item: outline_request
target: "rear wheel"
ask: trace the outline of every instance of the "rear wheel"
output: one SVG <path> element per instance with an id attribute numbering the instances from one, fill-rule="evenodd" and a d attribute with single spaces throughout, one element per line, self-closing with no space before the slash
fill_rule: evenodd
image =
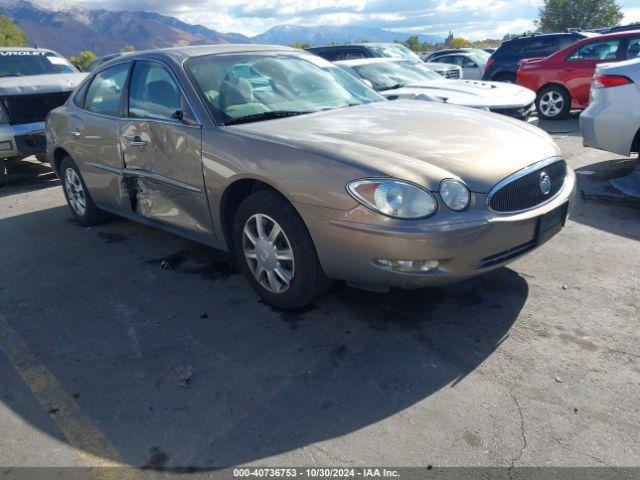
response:
<path id="1" fill-rule="evenodd" d="M 60 174 L 62 180 L 64 193 L 73 216 L 80 225 L 85 226 L 92 226 L 103 222 L 108 218 L 108 214 L 96 206 L 83 180 L 79 170 L 71 158 L 67 156 L 61 161 Z"/>
<path id="2" fill-rule="evenodd" d="M 571 106 L 571 98 L 566 89 L 558 85 L 550 85 L 540 90 L 536 100 L 536 105 L 539 115 L 545 119 L 554 120 L 566 118 L 569 115 Z"/>
<path id="3" fill-rule="evenodd" d="M 325 275 L 317 256 L 313 242 L 303 221 L 291 204 L 277 193 L 270 191 L 260 191 L 246 198 L 239 208 L 234 223 L 234 248 L 239 265 L 252 287 L 265 302 L 282 309 L 296 309 L 301 308 L 313 302 L 329 288 L 331 282 Z"/>
<path id="4" fill-rule="evenodd" d="M 0 159 L 0 186 L 4 185 L 7 181 L 8 175 L 7 164 L 6 160 L 2 159 Z"/>

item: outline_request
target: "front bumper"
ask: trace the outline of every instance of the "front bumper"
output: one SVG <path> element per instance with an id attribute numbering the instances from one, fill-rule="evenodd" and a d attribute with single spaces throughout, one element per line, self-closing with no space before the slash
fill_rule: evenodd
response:
<path id="1" fill-rule="evenodd" d="M 36 122 L 36 123 L 17 125 L 7 125 L 9 124 L 0 125 L 0 158 L 9 158 L 19 156 L 27 156 L 46 153 L 45 122 Z"/>
<path id="2" fill-rule="evenodd" d="M 539 246 L 536 242 L 536 232 L 540 216 L 568 203 L 570 209 L 575 201 L 576 182 L 574 173 L 570 168 L 564 186 L 552 200 L 531 210 L 510 214 L 499 214 L 488 209 L 485 194 L 474 194 L 471 207 L 465 212 L 452 212 L 442 205 L 433 217 L 419 221 L 402 221 L 389 219 L 360 206 L 348 213 L 300 204 L 295 205 L 309 229 L 324 271 L 329 277 L 346 281 L 367 288 L 376 289 L 390 287 L 414 288 L 446 284 L 473 277 L 503 266 Z M 439 268 L 421 273 L 405 273 L 382 269 L 373 265 L 374 259 L 413 260 L 438 260 Z"/>
<path id="3" fill-rule="evenodd" d="M 531 104 L 513 108 L 492 108 L 491 110 L 492 112 L 508 116 L 515 119 L 524 121 L 533 125 L 538 125 L 538 118 L 536 109 L 534 101 Z"/>

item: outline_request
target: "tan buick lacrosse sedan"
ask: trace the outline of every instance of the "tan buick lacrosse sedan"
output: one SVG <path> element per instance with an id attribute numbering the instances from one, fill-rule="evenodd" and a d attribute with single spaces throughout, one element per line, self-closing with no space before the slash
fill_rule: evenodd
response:
<path id="1" fill-rule="evenodd" d="M 575 176 L 548 135 L 533 126 L 495 114 L 440 103 L 386 100 L 339 68 L 311 54 L 284 47 L 245 45 L 223 45 L 178 48 L 125 55 L 105 64 L 87 79 L 65 105 L 53 111 L 47 119 L 48 156 L 62 182 L 73 216 L 84 226 L 102 221 L 108 212 L 174 232 L 219 249 L 233 251 L 250 284 L 267 302 L 281 308 L 298 308 L 311 302 L 326 290 L 331 279 L 341 279 L 361 288 L 385 290 L 392 286 L 415 288 L 461 280 L 498 268 L 542 244 L 562 228 L 575 194 Z"/>

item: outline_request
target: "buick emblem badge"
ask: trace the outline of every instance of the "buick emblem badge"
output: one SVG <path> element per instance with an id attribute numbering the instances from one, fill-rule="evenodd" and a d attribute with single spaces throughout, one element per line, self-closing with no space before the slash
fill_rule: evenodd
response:
<path id="1" fill-rule="evenodd" d="M 539 184 L 541 192 L 546 196 L 547 194 L 548 196 L 551 191 L 552 187 L 552 182 L 550 177 L 546 172 L 542 172 L 540 175 L 540 184 Z"/>

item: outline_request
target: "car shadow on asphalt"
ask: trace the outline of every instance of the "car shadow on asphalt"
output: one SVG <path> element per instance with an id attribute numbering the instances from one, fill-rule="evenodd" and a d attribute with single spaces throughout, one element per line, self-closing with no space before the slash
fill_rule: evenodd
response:
<path id="1" fill-rule="evenodd" d="M 544 130 L 552 136 L 555 137 L 580 137 L 581 135 L 579 125 L 579 120 L 580 112 L 572 112 L 566 119 L 556 120 L 547 120 L 541 119 L 538 124 L 538 127 Z"/>
<path id="2" fill-rule="evenodd" d="M 626 195 L 616 189 L 610 184 L 610 180 L 628 175 L 638 166 L 638 158 L 619 158 L 587 165 L 576 169 L 577 187 L 578 195 L 576 203 L 570 217 L 573 221 L 621 236 L 640 241 L 640 200 Z"/>
<path id="3" fill-rule="evenodd" d="M 41 163 L 33 159 L 18 161 L 10 161 L 7 168 L 9 174 L 5 185 L 0 186 L 0 198 L 6 197 L 27 191 L 34 191 L 59 185 L 60 183 L 55 174 L 51 169 L 49 165 Z"/>
<path id="4" fill-rule="evenodd" d="M 411 291 L 395 290 L 386 295 L 355 290 L 339 282 L 314 305 L 300 311 L 282 312 L 263 304 L 254 296 L 229 255 L 122 219 L 90 230 L 71 224 L 66 206 L 0 220 L 0 238 L 6 238 L 9 248 L 0 268 L 0 302 L 3 316 L 94 425 L 98 426 L 127 464 L 159 470 L 192 467 L 209 469 L 255 461 L 351 433 L 390 417 L 444 389 L 453 389 L 487 360 L 507 337 L 528 297 L 528 282 L 514 271 L 504 267 L 483 276 L 451 286 Z M 68 441 L 57 426 L 60 418 L 73 422 L 60 408 L 43 411 L 0 354 L 0 400 L 24 420 L 61 441 Z M 85 450 L 104 456 L 87 444 Z"/>

